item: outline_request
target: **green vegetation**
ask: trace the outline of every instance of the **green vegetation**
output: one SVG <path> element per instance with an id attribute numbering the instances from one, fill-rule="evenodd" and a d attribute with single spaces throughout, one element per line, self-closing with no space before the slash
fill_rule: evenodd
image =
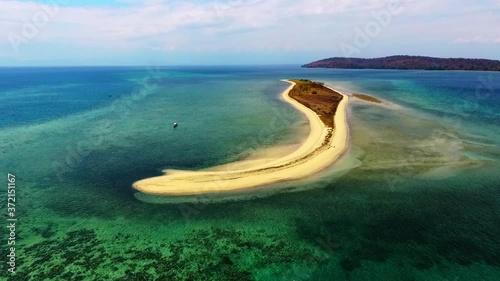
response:
<path id="1" fill-rule="evenodd" d="M 387 57 L 366 59 L 367 58 L 357 58 L 337 57 L 325 59 L 309 63 L 302 66 L 309 68 L 329 68 L 352 69 L 395 69 L 408 70 L 412 69 L 427 70 L 462 70 L 485 71 L 500 71 L 500 61 L 496 60 L 480 59 L 452 58 L 439 58 L 419 56 L 391 56 Z"/>
<path id="2" fill-rule="evenodd" d="M 382 103 L 382 101 L 374 97 L 364 94 L 362 94 L 354 93 L 353 96 L 359 99 L 371 102 L 378 103 Z"/>

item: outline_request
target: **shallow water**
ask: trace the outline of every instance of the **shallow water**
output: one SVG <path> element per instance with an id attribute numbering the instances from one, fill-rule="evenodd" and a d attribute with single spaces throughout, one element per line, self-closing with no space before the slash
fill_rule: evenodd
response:
<path id="1" fill-rule="evenodd" d="M 17 176 L 17 228 L 18 280 L 144 280 L 377 280 L 496 280 L 500 278 L 500 203 L 499 146 L 500 74 L 481 72 L 449 72 L 305 69 L 288 67 L 218 67 L 144 68 L 72 68 L 0 69 L 0 138 L 1 170 Z M 138 200 L 130 184 L 138 179 L 161 174 L 162 169 L 200 169 L 244 159 L 263 149 L 279 145 L 294 145 L 304 137 L 305 118 L 280 100 L 279 95 L 288 86 L 282 78 L 308 78 L 323 81 L 346 92 L 360 92 L 383 99 L 387 107 L 353 100 L 348 111 L 352 146 L 339 163 L 315 178 L 284 185 L 281 189 L 244 196 L 245 200 L 212 203 L 152 204 Z M 0 276 L 5 276 L 6 264 L 2 262 Z M 180 124 L 176 130 L 171 129 L 173 121 Z"/>

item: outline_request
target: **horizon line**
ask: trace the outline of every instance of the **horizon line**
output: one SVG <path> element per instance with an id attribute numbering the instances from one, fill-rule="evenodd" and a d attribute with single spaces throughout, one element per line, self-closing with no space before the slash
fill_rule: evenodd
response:
<path id="1" fill-rule="evenodd" d="M 97 65 L 99 64 L 93 65 L 0 65 L 0 68 L 57 68 L 57 67 L 61 68 L 65 67 L 69 68 L 74 67 L 149 67 L 153 66 L 158 67 L 238 67 L 245 66 L 243 67 L 256 66 L 301 66 L 304 64 L 298 63 L 292 63 L 288 64 L 188 64 L 156 65 L 152 64 L 134 65 L 133 64 L 127 65 Z"/>

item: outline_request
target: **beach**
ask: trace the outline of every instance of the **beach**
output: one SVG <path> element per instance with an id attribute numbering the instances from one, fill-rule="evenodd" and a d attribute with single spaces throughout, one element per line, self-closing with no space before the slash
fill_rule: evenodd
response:
<path id="1" fill-rule="evenodd" d="M 315 112 L 289 96 L 290 91 L 295 87 L 297 83 L 287 80 L 282 80 L 291 84 L 282 94 L 283 100 L 290 104 L 306 116 L 310 126 L 310 132 L 307 138 L 299 148 L 288 155 L 270 161 L 256 162 L 255 166 L 242 169 L 209 171 L 189 171 L 167 170 L 165 175 L 139 180 L 133 184 L 133 188 L 141 192 L 148 194 L 177 196 L 219 193 L 245 190 L 275 183 L 302 179 L 313 175 L 325 169 L 337 160 L 344 152 L 348 146 L 349 131 L 346 118 L 346 108 L 348 101 L 348 96 L 336 91 L 342 98 L 333 118 L 334 129 L 327 127 Z"/>

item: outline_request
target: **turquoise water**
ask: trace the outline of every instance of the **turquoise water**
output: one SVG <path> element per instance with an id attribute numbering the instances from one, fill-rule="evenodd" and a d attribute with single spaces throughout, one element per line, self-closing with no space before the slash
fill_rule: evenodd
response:
<path id="1" fill-rule="evenodd" d="M 267 67 L 65 68 L 0 68 L 0 171 L 15 174 L 17 179 L 17 276 L 7 275 L 7 263 L 0 263 L 0 277 L 11 280 L 498 280 L 500 276 L 500 194 L 499 153 L 500 74 L 485 72 L 447 72 L 303 69 L 291 66 Z M 318 177 L 289 185 L 281 191 L 259 198 L 212 203 L 152 204 L 139 200 L 130 185 L 138 179 L 161 174 L 162 168 L 199 169 L 244 159 L 265 148 L 298 143 L 304 136 L 305 118 L 279 99 L 279 95 L 289 86 L 279 80 L 285 78 L 306 78 L 322 81 L 347 93 L 360 92 L 385 100 L 383 106 L 352 100 L 349 110 L 351 146 L 339 163 Z M 5 187 L 1 194 L 3 207 L 6 196 Z M 171 128 L 173 121 L 180 124 L 176 131 Z M 2 257 L 6 251 L 6 241 L 2 246 Z"/>

